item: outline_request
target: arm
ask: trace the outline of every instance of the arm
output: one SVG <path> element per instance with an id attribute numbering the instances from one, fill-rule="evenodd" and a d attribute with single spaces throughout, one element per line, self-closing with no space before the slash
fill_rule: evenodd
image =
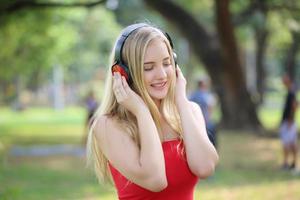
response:
<path id="1" fill-rule="evenodd" d="M 179 112 L 183 129 L 183 134 L 184 142 L 186 150 L 188 164 L 192 172 L 196 175 L 201 178 L 205 178 L 211 175 L 214 171 L 215 166 L 218 161 L 218 155 L 214 147 L 209 140 L 206 131 L 205 123 L 200 109 L 198 105 L 187 100 L 183 100 L 178 104 Z"/>
<path id="2" fill-rule="evenodd" d="M 205 124 L 203 116 L 199 106 L 187 100 L 185 93 L 185 87 L 186 83 L 185 79 L 182 74 L 178 67 L 178 75 L 176 89 L 176 102 L 177 106 L 180 116 L 183 129 L 183 137 L 186 150 L 187 160 L 189 166 L 192 172 L 196 175 L 201 178 L 205 178 L 212 174 L 216 165 L 218 161 L 218 155 L 214 147 L 209 140 L 208 136 L 207 136 Z"/>
<path id="3" fill-rule="evenodd" d="M 126 92 L 127 96 L 116 95 L 119 103 L 130 109 L 137 119 L 138 131 L 141 146 L 140 150 L 137 145 L 127 133 L 125 133 L 124 128 L 116 120 L 102 116 L 98 121 L 95 131 L 98 144 L 105 156 L 116 169 L 122 173 L 127 179 L 144 188 L 156 192 L 162 190 L 167 186 L 167 182 L 165 170 L 165 165 L 163 151 L 158 132 L 150 112 L 146 106 L 143 103 L 139 96 L 132 91 L 128 86 L 125 80 L 123 80 L 124 91 L 120 93 Z"/>

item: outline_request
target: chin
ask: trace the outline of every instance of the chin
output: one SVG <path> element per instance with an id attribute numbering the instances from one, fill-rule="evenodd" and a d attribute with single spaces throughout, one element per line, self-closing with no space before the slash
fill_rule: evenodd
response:
<path id="1" fill-rule="evenodd" d="M 166 98 L 167 94 L 167 91 L 166 93 L 160 94 L 150 94 L 151 98 L 155 100 L 161 100 Z"/>
<path id="2" fill-rule="evenodd" d="M 149 94 L 153 100 L 162 100 L 166 98 L 167 96 L 169 87 L 167 87 L 162 90 L 156 90 L 152 88 L 148 90 L 149 92 Z"/>

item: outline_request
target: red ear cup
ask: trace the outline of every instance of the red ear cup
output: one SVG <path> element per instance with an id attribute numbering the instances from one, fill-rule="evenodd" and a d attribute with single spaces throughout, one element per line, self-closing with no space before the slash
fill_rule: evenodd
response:
<path id="1" fill-rule="evenodd" d="M 112 66 L 112 74 L 114 74 L 114 72 L 118 72 L 122 75 L 120 76 L 124 76 L 127 82 L 129 81 L 129 77 L 127 73 L 124 68 L 119 65 L 120 64 L 116 64 Z"/>

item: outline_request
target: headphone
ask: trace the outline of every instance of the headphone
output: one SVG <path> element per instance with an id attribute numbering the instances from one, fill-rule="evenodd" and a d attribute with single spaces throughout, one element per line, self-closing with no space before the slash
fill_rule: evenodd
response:
<path id="1" fill-rule="evenodd" d="M 124 44 L 126 40 L 130 35 L 133 32 L 143 27 L 150 27 L 150 25 L 143 23 L 137 23 L 139 24 L 134 24 L 127 27 L 123 30 L 121 35 L 118 39 L 116 43 L 115 50 L 115 61 L 111 68 L 112 73 L 117 72 L 118 72 L 122 75 L 120 76 L 124 76 L 129 85 L 133 84 L 132 83 L 132 78 L 131 78 L 128 66 L 125 64 L 122 58 L 122 52 Z M 171 39 L 171 38 L 167 32 L 161 31 L 165 36 L 168 40 L 172 49 L 173 53 L 172 54 L 175 64 L 175 67 L 177 64 L 177 56 L 175 52 L 173 50 L 173 43 Z"/>

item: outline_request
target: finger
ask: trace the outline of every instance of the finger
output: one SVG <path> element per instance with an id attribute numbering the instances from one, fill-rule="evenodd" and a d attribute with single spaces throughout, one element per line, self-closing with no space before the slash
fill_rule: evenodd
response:
<path id="1" fill-rule="evenodd" d="M 120 76 L 119 72 L 115 72 L 114 74 L 113 87 L 113 91 L 117 99 L 120 99 L 122 95 L 121 91 L 122 85 L 122 84 L 120 80 Z"/>
<path id="2" fill-rule="evenodd" d="M 177 65 L 176 70 L 181 72 L 181 70 L 179 66 L 180 65 Z"/>
<path id="3" fill-rule="evenodd" d="M 180 68 L 178 67 L 176 67 L 176 74 L 178 78 L 181 72 Z"/>
<path id="4" fill-rule="evenodd" d="M 114 72 L 113 75 L 113 90 L 115 90 L 117 86 L 117 72 Z"/>
<path id="5" fill-rule="evenodd" d="M 125 91 L 128 92 L 129 92 L 130 87 L 129 86 L 127 82 L 125 77 L 123 75 L 122 77 L 122 83 Z"/>
<path id="6" fill-rule="evenodd" d="M 117 73 L 116 76 L 117 76 L 116 79 L 116 91 L 118 91 L 120 97 L 121 96 L 125 98 L 127 95 L 127 93 L 126 93 L 123 81 L 125 77 L 123 75 L 122 77 L 120 73 Z"/>
<path id="7" fill-rule="evenodd" d="M 114 89 L 116 90 L 120 90 L 122 87 L 122 85 L 121 76 L 119 72 L 118 71 L 115 75 L 114 83 L 115 85 Z"/>
<path id="8" fill-rule="evenodd" d="M 178 78 L 179 76 L 182 77 L 183 77 L 183 74 L 179 66 L 177 66 L 176 70 Z"/>
<path id="9" fill-rule="evenodd" d="M 120 88 L 119 89 L 120 94 L 125 98 L 127 95 L 127 94 L 124 84 L 124 79 L 126 81 L 124 76 L 121 76 L 120 80 L 121 84 Z"/>

